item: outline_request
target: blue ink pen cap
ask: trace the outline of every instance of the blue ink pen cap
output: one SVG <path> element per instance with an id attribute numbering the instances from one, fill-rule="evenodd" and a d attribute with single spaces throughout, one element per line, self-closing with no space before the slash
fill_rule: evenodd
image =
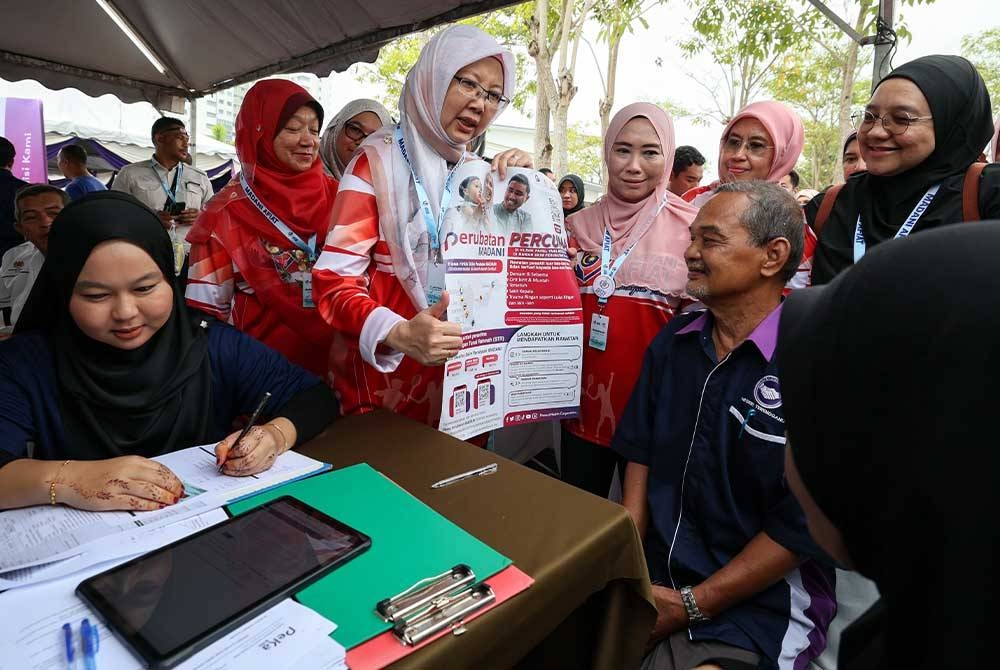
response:
<path id="1" fill-rule="evenodd" d="M 71 624 L 65 622 L 62 627 L 64 638 L 66 658 L 67 662 L 71 664 L 75 661 L 75 648 Z"/>

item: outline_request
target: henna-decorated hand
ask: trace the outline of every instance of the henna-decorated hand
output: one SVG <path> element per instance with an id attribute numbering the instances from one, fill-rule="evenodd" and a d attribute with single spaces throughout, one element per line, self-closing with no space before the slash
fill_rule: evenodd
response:
<path id="1" fill-rule="evenodd" d="M 183 494 L 183 484 L 168 468 L 157 462 L 140 456 L 125 456 L 93 461 L 71 461 L 60 469 L 56 477 L 56 502 L 80 509 L 95 511 L 124 510 L 155 510 L 177 503 Z"/>
<path id="2" fill-rule="evenodd" d="M 255 425 L 240 443 L 234 447 L 235 440 L 239 437 L 240 431 L 232 433 L 216 446 L 217 463 L 224 463 L 222 470 L 224 474 L 232 476 L 249 476 L 266 470 L 271 467 L 277 457 L 289 447 L 278 430 L 271 424 Z"/>

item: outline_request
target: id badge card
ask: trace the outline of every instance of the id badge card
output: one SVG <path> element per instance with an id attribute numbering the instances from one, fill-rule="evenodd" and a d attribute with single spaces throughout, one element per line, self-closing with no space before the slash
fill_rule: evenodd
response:
<path id="1" fill-rule="evenodd" d="M 312 288 L 312 276 L 311 272 L 302 272 L 302 304 L 304 308 L 315 308 L 315 305 L 313 301 Z"/>
<path id="2" fill-rule="evenodd" d="M 589 342 L 589 346 L 598 350 L 602 351 L 606 350 L 609 327 L 609 317 L 603 314 L 595 313 L 592 316 Z"/>
<path id="3" fill-rule="evenodd" d="M 440 301 L 443 292 L 445 287 L 445 269 L 444 264 L 431 262 L 428 265 L 426 291 L 427 302 L 428 306 L 432 306 Z"/>

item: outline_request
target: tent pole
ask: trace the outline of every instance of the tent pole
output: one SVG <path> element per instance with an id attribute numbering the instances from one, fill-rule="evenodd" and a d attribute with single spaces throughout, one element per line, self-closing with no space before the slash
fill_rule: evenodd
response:
<path id="1" fill-rule="evenodd" d="M 191 166 L 197 167 L 197 138 L 199 130 L 198 126 L 197 105 L 197 98 L 193 97 L 189 99 L 190 108 L 190 121 L 188 130 L 190 138 L 189 143 L 189 153 L 191 157 Z"/>
<path id="2" fill-rule="evenodd" d="M 890 60 L 895 49 L 896 38 L 893 32 L 897 5 L 897 0 L 879 0 L 879 9 L 875 43 L 872 85 L 872 93 L 883 78 L 891 72 L 892 68 Z"/>

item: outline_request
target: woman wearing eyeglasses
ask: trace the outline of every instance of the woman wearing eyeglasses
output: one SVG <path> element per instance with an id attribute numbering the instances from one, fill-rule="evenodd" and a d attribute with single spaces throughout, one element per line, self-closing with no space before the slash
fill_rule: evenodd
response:
<path id="1" fill-rule="evenodd" d="M 748 104 L 732 118 L 722 132 L 718 165 L 719 180 L 709 185 L 690 190 L 683 195 L 683 199 L 700 208 L 713 196 L 720 183 L 759 180 L 777 183 L 794 169 L 804 147 L 804 131 L 802 122 L 796 113 L 784 104 L 774 101 L 762 101 Z M 806 226 L 804 252 L 797 273 L 787 284 L 786 291 L 807 286 L 812 267 L 812 258 L 816 243 L 816 235 Z"/>
<path id="2" fill-rule="evenodd" d="M 415 66 L 409 71 L 400 97 L 400 123 L 377 130 L 363 142 L 360 154 L 343 178 L 333 214 L 334 222 L 314 271 L 315 297 L 319 312 L 337 331 L 330 357 L 330 373 L 346 414 L 363 413 L 381 406 L 436 427 L 440 416 L 443 363 L 462 348 L 461 325 L 445 321 L 449 295 L 444 291 L 444 263 L 438 262 L 443 214 L 460 201 L 459 186 L 452 177 L 459 164 L 480 159 L 466 151 L 467 144 L 483 133 L 507 104 L 515 86 L 513 56 L 489 36 L 472 26 L 456 25 L 437 34 L 423 48 Z M 511 149 L 493 158 L 492 166 L 505 178 L 507 166 L 531 166 L 531 156 Z"/>
<path id="3" fill-rule="evenodd" d="M 867 173 L 853 176 L 837 195 L 821 233 L 814 260 L 812 284 L 823 284 L 859 260 L 871 247 L 891 239 L 962 221 L 963 183 L 967 169 L 974 163 L 993 133 L 989 95 L 982 78 L 969 61 L 957 56 L 934 55 L 920 58 L 900 66 L 880 82 L 864 111 L 857 119 L 859 148 L 867 166 Z M 1000 219 L 1000 169 L 989 165 L 980 176 L 978 196 L 979 219 Z"/>
<path id="4" fill-rule="evenodd" d="M 357 151 L 364 139 L 385 125 L 392 123 L 392 118 L 388 111 L 379 102 L 368 99 L 358 99 L 348 103 L 331 119 L 323 133 L 321 141 L 320 155 L 327 173 L 337 180 L 341 178 L 346 167 Z"/>
<path id="5" fill-rule="evenodd" d="M 197 221 L 187 239 L 192 244 L 186 303 L 229 323 L 280 352 L 291 361 L 323 378 L 333 331 L 317 312 L 313 301 L 311 269 L 328 229 L 338 183 L 326 175 L 318 158 L 319 136 L 324 110 L 300 85 L 276 79 L 257 82 L 246 94 L 236 120 L 236 149 L 242 168 L 241 177 L 220 191 Z"/>
<path id="6" fill-rule="evenodd" d="M 774 101 L 762 101 L 749 104 L 737 113 L 726 126 L 721 137 L 718 164 L 719 181 L 688 191 L 682 197 L 699 208 L 713 196 L 720 183 L 739 181 L 763 180 L 776 183 L 791 172 L 799 158 L 804 145 L 804 132 L 802 123 L 797 114 L 784 104 Z"/>

